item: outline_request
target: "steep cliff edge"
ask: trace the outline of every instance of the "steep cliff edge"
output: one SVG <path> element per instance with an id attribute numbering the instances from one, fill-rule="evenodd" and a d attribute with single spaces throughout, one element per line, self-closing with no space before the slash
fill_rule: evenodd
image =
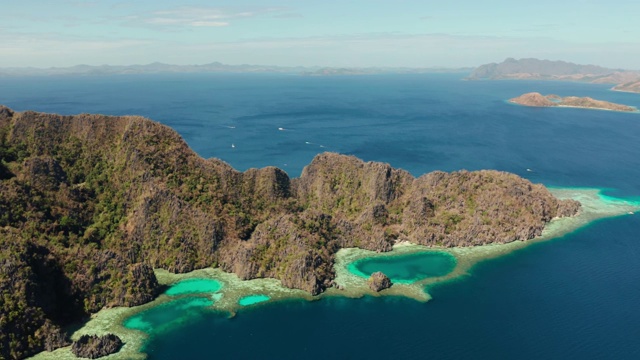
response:
<path id="1" fill-rule="evenodd" d="M 495 171 L 432 173 L 418 178 L 382 163 L 364 162 L 354 157 L 328 153 L 318 155 L 297 179 L 290 179 L 284 171 L 271 167 L 238 172 L 220 160 L 199 158 L 172 129 L 144 118 L 91 115 L 63 116 L 30 112 L 17 113 L 0 106 L 0 329 L 0 357 L 17 358 L 67 343 L 60 327 L 107 306 L 134 305 L 152 300 L 159 289 L 152 268 L 157 267 L 180 273 L 214 265 L 245 278 L 268 277 L 278 278 L 287 286 L 303 289 L 317 295 L 333 280 L 333 260 L 338 248 L 354 246 L 386 252 L 396 241 L 407 240 L 427 245 L 464 246 L 529 239 L 539 234 L 552 217 L 573 215 L 579 210 L 578 202 L 556 200 L 545 188 L 511 174 Z"/>

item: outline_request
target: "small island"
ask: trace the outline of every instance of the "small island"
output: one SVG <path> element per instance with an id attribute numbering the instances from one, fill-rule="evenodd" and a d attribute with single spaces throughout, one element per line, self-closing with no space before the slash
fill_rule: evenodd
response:
<path id="1" fill-rule="evenodd" d="M 509 100 L 509 102 L 520 105 L 534 107 L 567 107 L 605 110 L 627 112 L 638 112 L 638 109 L 634 107 L 605 101 L 598 100 L 588 97 L 576 97 L 574 96 L 562 97 L 555 95 L 547 95 L 545 96 L 536 92 L 531 92 Z"/>
<path id="2" fill-rule="evenodd" d="M 77 357 L 94 359 L 117 353 L 123 345 L 122 340 L 117 335 L 111 334 L 107 334 L 103 336 L 91 335 L 83 335 L 78 340 L 73 342 L 71 349 L 71 352 Z"/>

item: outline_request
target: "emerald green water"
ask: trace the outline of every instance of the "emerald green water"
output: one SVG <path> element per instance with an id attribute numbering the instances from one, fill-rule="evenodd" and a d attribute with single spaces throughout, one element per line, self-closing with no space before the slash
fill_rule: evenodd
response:
<path id="1" fill-rule="evenodd" d="M 202 315 L 202 309 L 210 306 L 214 303 L 211 299 L 200 297 L 189 297 L 170 302 L 154 307 L 128 318 L 124 323 L 125 328 L 140 330 L 149 333 L 157 333 L 196 318 Z"/>
<path id="2" fill-rule="evenodd" d="M 199 279 L 189 279 L 181 281 L 177 283 L 172 286 L 165 292 L 167 295 L 174 296 L 188 294 L 204 293 L 211 292 L 215 292 L 221 289 L 222 287 L 221 283 L 215 280 L 207 279 Z"/>
<path id="3" fill-rule="evenodd" d="M 348 270 L 354 274 L 363 277 L 369 277 L 373 272 L 381 271 L 390 278 L 392 282 L 399 283 L 411 283 L 431 277 L 436 277 L 445 275 L 452 271 L 456 264 L 455 258 L 451 255 L 443 252 L 424 252 L 411 254 L 392 256 L 379 256 L 366 258 L 358 260 L 348 265 Z"/>
<path id="4" fill-rule="evenodd" d="M 259 294 L 255 294 L 257 295 L 251 295 L 243 297 L 238 301 L 238 304 L 242 306 L 247 306 L 263 302 L 270 300 L 270 296 Z"/>

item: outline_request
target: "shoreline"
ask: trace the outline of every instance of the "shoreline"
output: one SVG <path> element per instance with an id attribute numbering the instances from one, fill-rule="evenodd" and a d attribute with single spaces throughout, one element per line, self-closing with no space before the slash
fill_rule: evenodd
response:
<path id="1" fill-rule="evenodd" d="M 336 272 L 334 282 L 345 288 L 341 291 L 334 287 L 317 296 L 312 296 L 306 291 L 286 288 L 277 279 L 264 279 L 242 280 L 232 273 L 226 273 L 219 269 L 208 268 L 197 270 L 184 274 L 174 274 L 162 269 L 154 270 L 160 284 L 169 286 L 182 280 L 198 278 L 215 280 L 221 283 L 221 289 L 213 293 L 191 294 L 172 296 L 161 294 L 154 300 L 146 304 L 131 308 L 121 307 L 102 310 L 92 315 L 90 320 L 81 328 L 73 333 L 71 337 L 74 341 L 84 334 L 99 334 L 113 333 L 121 337 L 125 344 L 118 353 L 104 357 L 104 359 L 144 359 L 148 356 L 142 352 L 145 343 L 150 335 L 142 331 L 125 328 L 123 324 L 125 320 L 146 310 L 177 300 L 192 297 L 207 298 L 213 300 L 213 305 L 204 309 L 227 313 L 231 317 L 244 307 L 237 303 L 243 296 L 261 294 L 268 295 L 271 299 L 248 307 L 290 299 L 301 299 L 309 301 L 319 300 L 325 297 L 340 296 L 359 298 L 366 295 L 375 296 L 402 296 L 425 302 L 432 298 L 428 291 L 430 287 L 452 281 L 470 274 L 471 269 L 478 263 L 508 254 L 533 244 L 558 238 L 601 219 L 626 215 L 640 210 L 640 201 L 631 201 L 604 195 L 602 189 L 584 188 L 558 188 L 548 187 L 552 194 L 560 199 L 572 198 L 581 202 L 582 206 L 580 213 L 574 217 L 555 219 L 546 225 L 541 236 L 525 241 L 515 241 L 508 243 L 456 248 L 428 247 L 405 242 L 397 243 L 390 252 L 381 253 L 355 248 L 340 249 L 336 254 L 334 267 Z M 355 261 L 366 258 L 404 255 L 422 252 L 446 252 L 455 258 L 456 264 L 451 272 L 443 276 L 428 278 L 408 284 L 398 283 L 380 293 L 376 293 L 369 289 L 366 278 L 351 273 L 348 269 L 348 265 Z M 70 345 L 51 352 L 41 352 L 30 359 L 77 359 L 70 351 Z"/>
<path id="2" fill-rule="evenodd" d="M 633 91 L 627 90 L 615 89 L 615 87 L 613 87 L 608 90 L 612 91 L 621 92 L 635 94 L 639 94 L 640 96 L 640 91 Z"/>
<path id="3" fill-rule="evenodd" d="M 539 108 L 573 108 L 578 109 L 597 110 L 614 112 L 621 113 L 636 114 L 640 114 L 640 109 L 634 106 L 628 106 L 636 110 L 631 111 L 618 110 L 612 109 L 581 106 L 564 105 L 542 106 L 537 106 L 522 104 L 509 100 L 505 101 L 510 104 L 524 107 Z M 613 91 L 619 91 L 618 89 Z M 633 93 L 632 91 L 628 93 Z"/>
<path id="4" fill-rule="evenodd" d="M 592 107 L 579 106 L 565 105 L 558 105 L 552 107 L 567 108 L 587 109 L 594 110 L 598 110 L 615 112 L 626 113 L 640 113 L 640 109 L 639 111 L 636 107 L 628 106 L 636 109 L 632 111 L 617 110 L 613 109 L 602 108 Z M 525 106 L 529 106 L 527 105 L 522 105 Z"/>

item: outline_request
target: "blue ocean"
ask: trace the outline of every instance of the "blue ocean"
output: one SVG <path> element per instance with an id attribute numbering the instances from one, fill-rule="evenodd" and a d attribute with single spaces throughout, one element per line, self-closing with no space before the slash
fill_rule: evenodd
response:
<path id="1" fill-rule="evenodd" d="M 296 178 L 317 153 L 329 151 L 355 155 L 365 160 L 386 162 L 417 175 L 436 170 L 493 169 L 508 171 L 549 186 L 602 188 L 611 196 L 640 199 L 640 114 L 565 108 L 529 108 L 510 104 L 505 100 L 533 90 L 545 94 L 585 96 L 640 107 L 640 94 L 612 92 L 609 85 L 543 81 L 463 81 L 464 74 L 439 74 L 318 77 L 264 74 L 165 74 L 112 76 L 0 78 L 0 103 L 18 111 L 29 110 L 66 114 L 95 113 L 114 115 L 141 115 L 173 127 L 200 156 L 221 158 L 239 170 L 274 165 Z M 640 351 L 640 214 L 602 220 L 558 239 L 529 246 L 510 255 L 476 264 L 469 275 L 429 290 L 434 299 L 426 303 L 391 297 L 352 299 L 337 297 L 311 302 L 298 300 L 270 303 L 241 310 L 235 317 L 205 311 L 188 322 L 152 335 L 145 349 L 151 359 L 201 358 L 346 359 L 562 359 L 639 359 Z"/>

